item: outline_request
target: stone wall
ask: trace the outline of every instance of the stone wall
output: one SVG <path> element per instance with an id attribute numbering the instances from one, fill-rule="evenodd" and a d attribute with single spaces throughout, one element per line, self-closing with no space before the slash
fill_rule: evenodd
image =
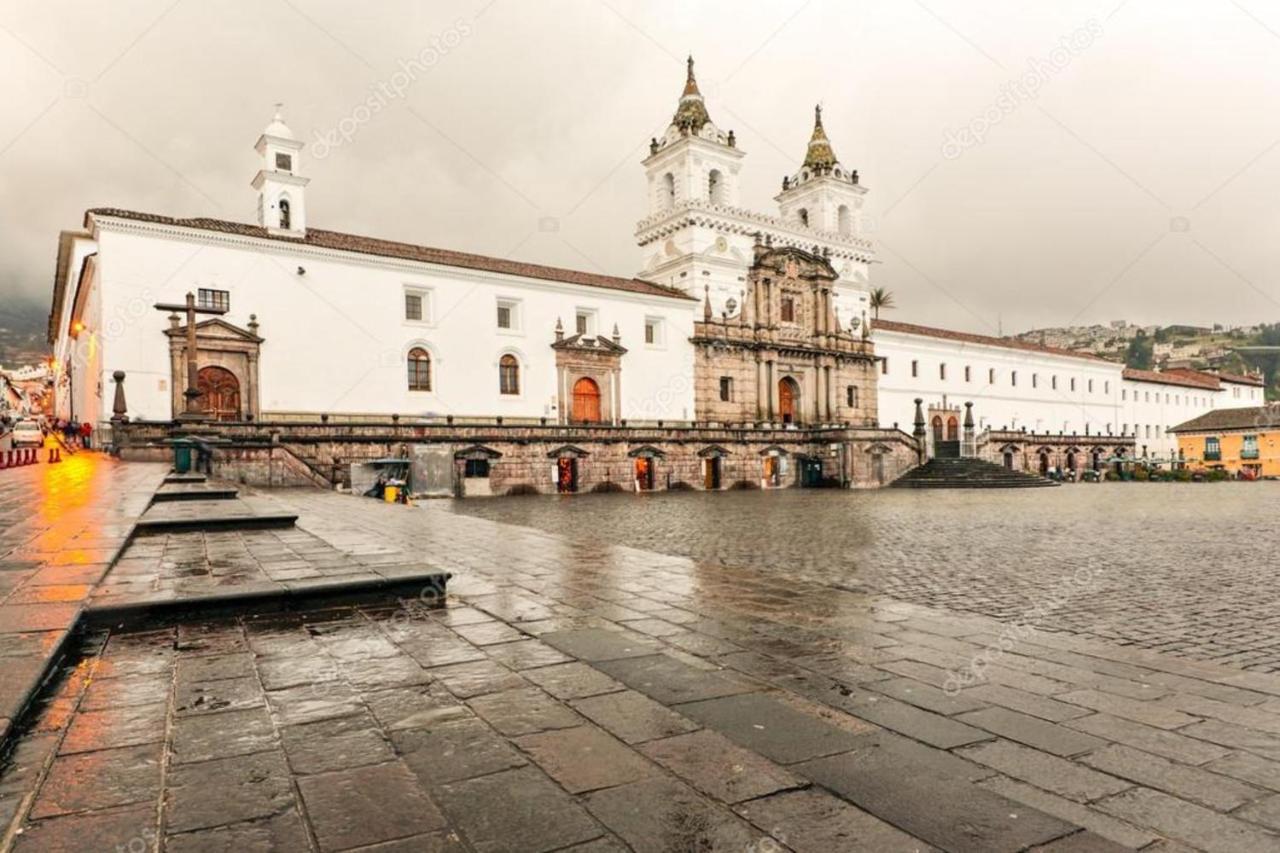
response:
<path id="1" fill-rule="evenodd" d="M 1011 463 L 1012 469 L 1041 474 L 1043 454 L 1049 468 L 1070 470 L 1071 455 L 1075 457 L 1075 470 L 1081 472 L 1094 467 L 1095 453 L 1101 467 L 1111 467 L 1110 459 L 1121 457 L 1132 460 L 1137 457 L 1134 436 L 1041 434 L 1008 430 L 991 430 L 980 435 L 977 440 L 978 457 L 994 463 L 1004 465 Z"/>
<path id="2" fill-rule="evenodd" d="M 458 456 L 455 480 L 459 494 L 464 491 L 463 456 L 488 457 L 487 490 L 493 494 L 556 493 L 558 459 L 574 459 L 578 492 L 636 490 L 636 458 L 651 459 L 654 490 L 707 488 L 717 465 L 719 488 L 788 488 L 802 484 L 802 470 L 809 484 L 869 489 L 889 483 L 916 464 L 915 440 L 901 431 L 841 426 L 809 429 L 761 427 L 692 427 L 658 428 L 595 426 L 417 425 L 393 423 L 263 423 L 219 424 L 213 426 L 222 441 L 215 454 L 215 475 L 240 482 L 265 485 L 350 484 L 350 466 L 381 458 L 409 456 L 412 445 L 444 444 Z M 165 423 L 133 423 L 116 430 L 124 458 L 169 458 L 163 440 L 182 433 L 180 427 Z M 471 494 L 485 491 L 472 481 Z"/>

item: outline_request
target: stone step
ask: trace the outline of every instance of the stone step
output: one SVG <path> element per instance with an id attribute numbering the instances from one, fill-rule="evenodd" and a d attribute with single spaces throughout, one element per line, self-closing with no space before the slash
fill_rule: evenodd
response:
<path id="1" fill-rule="evenodd" d="M 205 482 L 183 483 L 166 483 L 157 490 L 153 498 L 154 502 L 186 501 L 191 500 L 228 500 L 238 498 L 239 490 L 232 486 L 223 484 L 213 484 Z"/>
<path id="2" fill-rule="evenodd" d="M 1011 470 L 987 461 L 971 458 L 933 458 L 924 465 L 910 471 L 893 483 L 893 487 L 922 489 L 937 488 L 1020 488 L 1049 487 L 1059 485 L 1054 482 L 1032 474 Z"/>
<path id="3" fill-rule="evenodd" d="M 136 529 L 140 533 L 259 529 L 293 527 L 298 517 L 296 513 L 281 510 L 276 504 L 259 498 L 251 499 L 237 497 L 232 499 L 171 501 L 153 504 L 137 522 Z"/>

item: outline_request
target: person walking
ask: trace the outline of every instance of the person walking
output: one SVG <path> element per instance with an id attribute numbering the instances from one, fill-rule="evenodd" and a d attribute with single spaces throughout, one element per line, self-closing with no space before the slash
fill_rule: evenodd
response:
<path id="1" fill-rule="evenodd" d="M 91 445 L 91 439 L 93 427 L 91 422 L 85 422 L 81 424 L 80 431 L 81 442 L 84 449 L 90 449 Z"/>

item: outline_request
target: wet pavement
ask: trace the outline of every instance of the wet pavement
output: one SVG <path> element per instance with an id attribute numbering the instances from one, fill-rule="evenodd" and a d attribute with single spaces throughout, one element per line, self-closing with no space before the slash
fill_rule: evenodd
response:
<path id="1" fill-rule="evenodd" d="M 1280 850 L 1280 676 L 1025 625 L 1064 611 L 1096 581 L 1088 564 L 1075 565 L 1066 589 L 1040 592 L 1066 605 L 1004 619 L 895 599 L 814 563 L 740 566 L 625 546 L 602 502 L 596 536 L 581 529 L 592 501 L 529 500 L 527 513 L 559 513 L 561 533 L 494 522 L 435 504 L 412 508 L 301 490 L 271 495 L 299 514 L 298 531 L 339 549 L 371 539 L 455 576 L 445 608 L 422 607 L 416 600 L 140 627 L 90 636 L 83 656 L 51 690 L 0 778 L 0 822 L 11 816 L 14 850 L 690 850 L 703 851 L 1084 850 Z M 196 534 L 207 566 L 299 548 L 255 533 Z M 755 493 L 754 537 L 764 549 L 777 523 L 814 516 L 802 504 Z M 120 561 L 162 558 L 172 542 L 147 537 Z M 688 530 L 694 504 L 671 501 L 666 523 Z M 901 564 L 912 547 L 940 560 L 927 533 L 899 544 Z M 1022 523 L 1057 537 L 1033 505 L 1018 504 Z M 632 518 L 665 505 L 630 496 Z M 971 537 L 952 540 L 950 559 L 957 547 L 995 553 Z M 1215 613 L 1217 590 L 1206 588 L 1204 612 Z M 723 542 L 744 529 L 725 522 Z M 1221 557 L 1234 555 L 1235 530 Z M 936 503 L 935 519 L 955 511 Z"/>
<path id="2" fill-rule="evenodd" d="M 125 465 L 95 453 L 82 452 L 73 455 L 64 451 L 60 464 L 47 462 L 0 471 L 0 668 L 0 743 L 42 678 L 50 661 L 58 654 L 92 590 L 122 548 L 137 517 L 141 515 L 166 471 L 161 465 Z M 41 460 L 47 459 L 48 450 L 41 450 Z"/>
<path id="3" fill-rule="evenodd" d="M 1275 583 L 1274 555 L 1280 552 L 1280 526 L 1269 521 L 1268 508 L 1280 502 L 1280 482 L 1206 484 L 1078 484 L 1030 493 L 1015 491 L 861 492 L 809 491 L 595 495 L 565 499 L 499 498 L 453 502 L 454 512 L 555 531 L 587 548 L 598 542 L 617 543 L 728 567 L 753 568 L 952 611 L 975 613 L 1009 621 L 1033 618 L 1042 628 L 1260 671 L 1280 671 L 1280 586 Z M 1078 571 L 1089 575 L 1088 585 L 1072 582 Z"/>

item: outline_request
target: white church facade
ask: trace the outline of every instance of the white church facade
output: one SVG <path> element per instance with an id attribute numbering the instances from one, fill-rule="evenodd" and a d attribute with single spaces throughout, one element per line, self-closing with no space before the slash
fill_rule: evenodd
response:
<path id="1" fill-rule="evenodd" d="M 837 160 L 818 111 L 803 164 L 781 185 L 775 214 L 755 213 L 739 197 L 744 155 L 734 133 L 712 123 L 689 62 L 686 84 L 670 126 L 645 157 L 648 209 L 635 228 L 642 268 L 636 277 L 611 277 L 319 229 L 308 222 L 303 145 L 277 114 L 256 143 L 262 167 L 251 183 L 259 196 L 257 224 L 165 216 L 104 208 L 87 211 L 82 228 L 60 235 L 49 334 L 54 349 L 56 414 L 106 425 L 112 415 L 113 377 L 127 375 L 128 415 L 135 420 L 168 421 L 184 414 L 189 382 L 185 367 L 194 316 L 200 408 L 210 417 L 232 421 L 402 418 L 623 425 L 690 423 L 702 412 L 740 410 L 785 423 L 778 390 L 815 388 L 795 424 L 858 418 L 910 431 L 918 397 L 945 434 L 963 402 L 973 402 L 979 429 L 1135 436 L 1137 446 L 1157 455 L 1174 447 L 1166 429 L 1214 407 L 1258 405 L 1261 380 L 1184 372 L 1138 373 L 1098 358 L 1019 342 L 867 317 L 874 246 L 863 230 L 865 189 L 857 173 Z M 753 264 L 764 255 L 782 267 L 816 269 L 805 336 L 787 346 L 812 360 L 807 379 L 788 375 L 791 356 L 777 354 L 793 309 L 784 291 L 763 312 L 760 294 L 784 282 L 753 281 Z M 705 376 L 715 323 L 742 328 L 747 319 L 755 330 L 742 338 L 743 380 L 757 392 L 755 406 L 705 406 L 699 392 L 730 404 L 731 377 Z M 191 292 L 195 314 L 175 310 Z M 760 333 L 762 321 L 783 333 Z"/>

